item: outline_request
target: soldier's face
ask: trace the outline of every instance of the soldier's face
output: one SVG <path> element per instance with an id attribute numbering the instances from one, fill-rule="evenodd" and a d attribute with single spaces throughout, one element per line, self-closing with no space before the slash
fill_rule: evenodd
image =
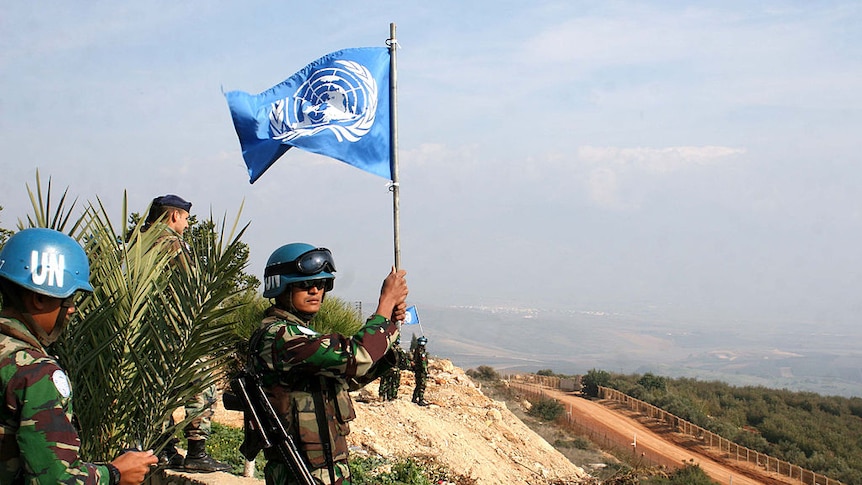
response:
<path id="1" fill-rule="evenodd" d="M 308 288 L 302 288 L 295 286 L 291 286 L 291 301 L 294 308 L 303 313 L 315 313 L 319 312 L 322 303 L 325 290 L 312 286 Z"/>
<path id="2" fill-rule="evenodd" d="M 34 321 L 48 333 L 52 331 L 58 322 L 66 323 L 75 311 L 74 300 L 74 296 L 67 299 L 61 299 L 35 293 L 31 293 L 29 298 L 25 299 L 25 304 Z"/>
<path id="3" fill-rule="evenodd" d="M 169 227 L 179 234 L 182 235 L 189 225 L 188 218 L 189 220 L 190 214 L 186 211 L 181 209 L 173 210 L 168 220 Z"/>

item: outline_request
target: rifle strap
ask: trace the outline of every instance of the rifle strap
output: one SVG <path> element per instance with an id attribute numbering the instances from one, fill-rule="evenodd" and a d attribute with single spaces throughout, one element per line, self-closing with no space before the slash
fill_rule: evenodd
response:
<path id="1" fill-rule="evenodd" d="M 246 365 L 249 370 L 255 369 L 255 366 L 258 348 L 263 337 L 274 324 L 278 322 L 275 320 L 263 326 L 262 326 L 255 330 L 249 340 L 247 354 L 247 360 Z"/>
<path id="2" fill-rule="evenodd" d="M 325 378 L 321 377 L 311 393 L 313 397 L 315 412 L 327 468 L 330 476 L 330 483 L 336 483 L 334 467 L 334 463 L 329 424 L 327 419 L 323 391 Z"/>
<path id="3" fill-rule="evenodd" d="M 261 355 L 258 353 L 260 344 L 263 339 L 274 325 L 285 322 L 283 318 L 267 317 L 262 323 L 260 327 L 254 331 L 249 340 L 248 347 L 246 366 L 247 371 L 258 376 L 264 382 L 268 385 L 272 385 L 274 380 L 280 385 L 291 390 L 311 390 L 315 386 L 306 382 L 307 378 L 302 371 L 281 372 L 268 369 L 267 365 L 263 363 Z M 272 376 L 273 373 L 277 374 L 277 379 Z"/>

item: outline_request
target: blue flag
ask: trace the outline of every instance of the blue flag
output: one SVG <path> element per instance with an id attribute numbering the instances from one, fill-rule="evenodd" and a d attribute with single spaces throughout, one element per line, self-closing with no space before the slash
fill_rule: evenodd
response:
<path id="1" fill-rule="evenodd" d="M 420 324 L 419 315 L 418 317 L 418 312 L 415 306 L 411 306 L 406 309 L 406 315 L 404 320 L 401 324 L 405 325 Z"/>
<path id="2" fill-rule="evenodd" d="M 403 325 L 415 325 L 419 324 L 419 312 L 416 308 L 416 305 L 407 307 L 407 315 L 404 316 L 404 321 L 400 323 Z"/>
<path id="3" fill-rule="evenodd" d="M 334 158 L 371 173 L 391 179 L 390 147 L 389 82 L 390 54 L 386 47 L 344 49 L 331 53 L 313 62 L 286 80 L 264 92 L 254 95 L 239 91 L 232 91 L 225 94 L 250 178 L 250 183 L 254 183 L 280 156 L 293 147 Z"/>

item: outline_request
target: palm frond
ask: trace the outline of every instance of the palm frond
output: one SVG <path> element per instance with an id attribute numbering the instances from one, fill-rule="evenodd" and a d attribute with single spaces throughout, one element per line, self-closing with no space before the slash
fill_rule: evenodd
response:
<path id="1" fill-rule="evenodd" d="M 219 379 L 240 338 L 233 329 L 232 312 L 248 303 L 236 297 L 235 283 L 247 260 L 235 259 L 244 246 L 240 241 L 247 225 L 239 230 L 231 229 L 231 237 L 224 237 L 224 220 L 219 228 L 212 220 L 203 222 L 210 228 L 194 245 L 189 266 L 178 265 L 170 252 L 157 250 L 159 234 L 155 229 L 145 232 L 137 228 L 125 239 L 126 225 L 114 226 L 103 203 L 97 198 L 96 204 L 89 204 L 73 225 L 91 260 L 91 282 L 95 291 L 83 299 L 64 337 L 54 348 L 75 386 L 77 415 L 81 425 L 82 455 L 93 458 L 116 455 L 121 449 L 133 446 L 160 449 L 169 437 L 187 421 L 168 426 L 170 414 Z M 64 225 L 72 220 L 65 216 L 46 218 L 43 210 L 32 221 Z M 119 221 L 129 220 L 125 195 Z M 49 208 L 39 192 L 40 205 Z"/>
<path id="2" fill-rule="evenodd" d="M 42 185 L 38 169 L 36 172 L 36 194 L 27 183 L 28 193 L 34 213 L 32 217 L 28 215 L 26 225 L 19 219 L 18 225 L 20 230 L 26 227 L 37 227 L 54 229 L 72 235 L 76 232 L 77 226 L 80 219 L 73 223 L 73 226 L 67 232 L 66 227 L 71 219 L 73 209 L 77 202 L 77 199 L 73 200 L 68 208 L 66 208 L 66 198 L 68 194 L 68 187 L 62 194 L 57 204 L 56 210 L 51 215 L 52 193 L 52 185 L 50 177 L 43 197 Z"/>

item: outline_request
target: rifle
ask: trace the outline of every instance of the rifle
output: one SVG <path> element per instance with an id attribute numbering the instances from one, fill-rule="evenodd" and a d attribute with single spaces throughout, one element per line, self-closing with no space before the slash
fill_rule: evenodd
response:
<path id="1" fill-rule="evenodd" d="M 257 375 L 249 372 L 244 371 L 230 381 L 232 393 L 224 393 L 223 402 L 226 409 L 244 411 L 245 433 L 244 443 L 240 447 L 240 451 L 249 461 L 254 460 L 261 449 L 275 447 L 281 458 L 289 467 L 301 484 L 306 485 L 314 485 L 315 481 L 302 458 L 298 449 L 292 437 L 286 430 L 265 393 Z"/>

